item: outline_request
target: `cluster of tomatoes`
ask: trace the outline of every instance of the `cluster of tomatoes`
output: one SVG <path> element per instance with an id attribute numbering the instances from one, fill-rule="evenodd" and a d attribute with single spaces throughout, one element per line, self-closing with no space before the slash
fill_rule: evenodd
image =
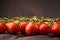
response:
<path id="1" fill-rule="evenodd" d="M 19 17 L 7 18 L 9 17 L 0 18 L 0 33 L 4 33 L 6 31 L 11 34 L 15 34 L 20 33 L 22 34 L 23 33 L 27 35 L 33 35 L 38 34 L 47 35 L 51 33 L 54 35 L 60 35 L 60 19 L 58 18 L 53 18 L 45 17 L 47 18 L 41 17 L 40 18 L 35 16 L 33 17 Z"/>

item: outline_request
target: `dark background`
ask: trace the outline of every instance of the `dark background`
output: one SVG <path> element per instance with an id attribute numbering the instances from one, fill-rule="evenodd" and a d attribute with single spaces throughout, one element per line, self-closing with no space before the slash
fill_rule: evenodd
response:
<path id="1" fill-rule="evenodd" d="M 48 17 L 46 16 L 51 17 L 60 17 L 60 0 L 0 0 L 0 17 L 9 16 L 34 16 L 34 15 L 42 17 L 40 16 L 44 16 Z"/>

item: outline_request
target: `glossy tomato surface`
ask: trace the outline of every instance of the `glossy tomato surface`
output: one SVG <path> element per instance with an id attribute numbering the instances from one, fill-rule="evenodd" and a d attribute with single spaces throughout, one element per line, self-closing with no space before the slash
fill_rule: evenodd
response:
<path id="1" fill-rule="evenodd" d="M 60 22 L 54 22 L 51 30 L 53 32 L 51 33 L 57 36 L 59 36 L 60 34 Z"/>
<path id="2" fill-rule="evenodd" d="M 16 34 L 18 30 L 18 29 L 17 25 L 13 22 L 8 22 L 7 24 L 6 22 L 6 27 L 9 33 Z"/>
<path id="3" fill-rule="evenodd" d="M 37 30 L 38 27 L 32 22 L 29 22 L 27 26 L 26 27 L 25 31 L 27 35 L 32 35 L 36 34 Z"/>
<path id="4" fill-rule="evenodd" d="M 50 32 L 49 29 L 48 25 L 44 23 L 43 23 L 39 26 L 38 30 L 39 28 L 39 34 L 48 34 Z"/>
<path id="5" fill-rule="evenodd" d="M 26 25 L 29 23 L 25 22 L 21 22 L 18 28 L 18 31 L 24 33 L 25 31 Z"/>

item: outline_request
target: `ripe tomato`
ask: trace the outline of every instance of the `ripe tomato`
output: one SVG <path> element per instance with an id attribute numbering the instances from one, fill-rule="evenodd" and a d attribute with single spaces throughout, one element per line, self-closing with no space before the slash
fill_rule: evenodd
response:
<path id="1" fill-rule="evenodd" d="M 21 22 L 18 28 L 18 31 L 22 33 L 25 33 L 25 29 L 27 24 L 29 23 L 26 22 Z"/>
<path id="2" fill-rule="evenodd" d="M 48 25 L 44 24 L 46 23 L 41 23 L 41 24 L 38 29 L 39 29 L 39 34 L 43 34 L 44 35 L 49 33 L 49 29 Z"/>
<path id="3" fill-rule="evenodd" d="M 51 22 L 43 22 L 49 26 L 49 30 L 51 34 L 51 24 L 52 26 Z"/>
<path id="4" fill-rule="evenodd" d="M 51 32 L 53 32 L 51 33 L 57 36 L 60 35 L 60 22 L 54 22 L 52 26 Z"/>
<path id="5" fill-rule="evenodd" d="M 27 35 L 32 35 L 36 34 L 38 26 L 37 28 L 37 24 L 36 26 L 33 22 L 29 22 L 27 26 L 26 27 L 25 31 Z"/>
<path id="6" fill-rule="evenodd" d="M 3 33 L 5 30 L 5 25 L 2 23 L 0 23 L 0 33 Z"/>
<path id="7" fill-rule="evenodd" d="M 40 26 L 42 22 L 38 22 L 35 24 L 39 27 Z"/>
<path id="8" fill-rule="evenodd" d="M 18 29 L 17 25 L 13 22 L 8 22 L 7 24 L 6 22 L 6 27 L 9 33 L 16 34 L 18 30 Z"/>

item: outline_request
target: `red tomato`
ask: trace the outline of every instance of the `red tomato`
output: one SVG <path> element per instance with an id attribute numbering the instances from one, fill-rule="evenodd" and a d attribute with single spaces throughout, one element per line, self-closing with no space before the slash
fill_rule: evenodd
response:
<path id="1" fill-rule="evenodd" d="M 37 28 L 37 24 L 36 26 L 33 22 L 29 22 L 27 26 L 26 27 L 25 31 L 27 35 L 32 35 L 36 34 L 38 26 Z"/>
<path id="2" fill-rule="evenodd" d="M 54 22 L 51 30 L 52 34 L 56 35 L 56 36 L 60 35 L 60 22 Z"/>
<path id="3" fill-rule="evenodd" d="M 6 27 L 9 33 L 16 34 L 18 30 L 18 29 L 17 25 L 13 22 L 8 22 L 7 24 L 6 22 Z"/>
<path id="4" fill-rule="evenodd" d="M 35 24 L 39 27 L 40 26 L 42 22 L 38 22 Z"/>
<path id="5" fill-rule="evenodd" d="M 47 25 L 44 23 L 43 23 L 39 26 L 38 30 L 39 28 L 39 34 L 43 34 L 44 35 L 49 33 L 49 29 L 48 25 Z"/>
<path id="6" fill-rule="evenodd" d="M 3 33 L 5 30 L 5 25 L 2 23 L 0 23 L 0 33 Z"/>
<path id="7" fill-rule="evenodd" d="M 51 32 L 51 26 L 48 25 L 50 25 L 50 22 L 43 22 L 49 26 L 49 28 L 50 34 Z"/>
<path id="8" fill-rule="evenodd" d="M 20 23 L 20 24 L 18 28 L 18 31 L 24 33 L 25 31 L 25 27 L 26 29 L 27 22 L 24 22 Z"/>

